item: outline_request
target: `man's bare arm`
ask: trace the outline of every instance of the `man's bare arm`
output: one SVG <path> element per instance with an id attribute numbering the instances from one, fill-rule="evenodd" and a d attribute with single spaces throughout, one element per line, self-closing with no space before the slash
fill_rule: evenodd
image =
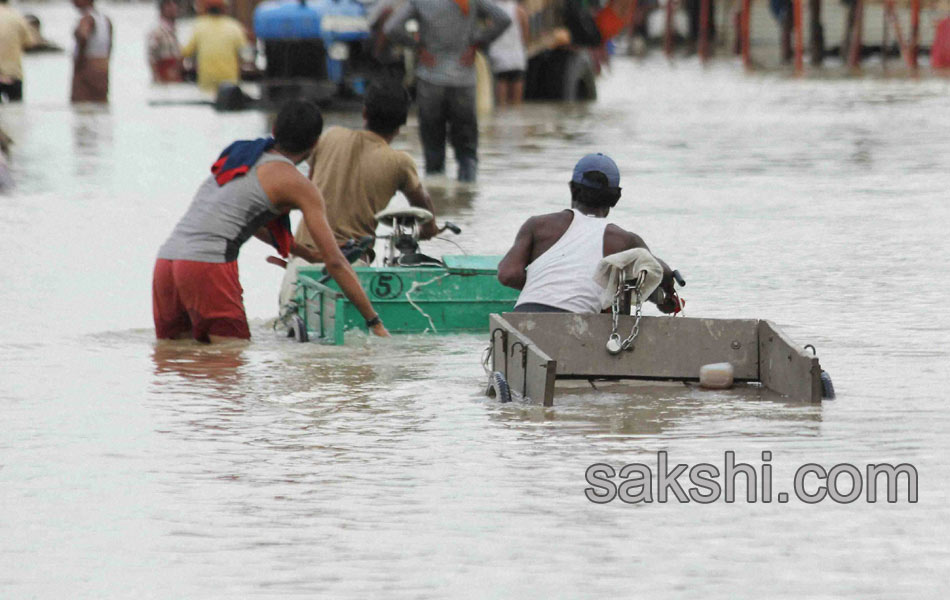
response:
<path id="1" fill-rule="evenodd" d="M 435 216 L 435 210 L 430 196 L 421 183 L 416 188 L 405 193 L 407 199 L 410 206 L 422 208 L 430 212 Z M 420 235 L 420 239 L 425 240 L 429 239 L 438 234 L 438 227 L 435 222 L 435 217 L 433 220 L 423 226 Z"/>
<path id="2" fill-rule="evenodd" d="M 531 260 L 535 219 L 532 217 L 527 220 L 519 230 L 514 243 L 507 253 L 499 263 L 498 272 L 498 280 L 505 286 L 520 290 L 524 287 L 526 280 L 526 268 Z"/>
<path id="3" fill-rule="evenodd" d="M 321 256 L 306 246 L 300 244 L 293 240 L 290 250 L 290 254 L 300 257 L 311 263 L 322 262 Z M 253 233 L 255 237 L 272 246 L 272 236 L 266 226 Z"/>
<path id="4" fill-rule="evenodd" d="M 258 168 L 258 175 L 263 189 L 272 202 L 280 208 L 299 208 L 302 212 L 305 225 L 310 232 L 329 274 L 337 282 L 345 296 L 350 300 L 366 320 L 371 320 L 378 316 L 352 268 L 340 250 L 327 220 L 324 201 L 318 189 L 292 166 L 284 163 L 268 163 Z M 384 326 L 379 325 L 372 330 L 376 335 L 389 336 Z"/>
<path id="5" fill-rule="evenodd" d="M 608 255 L 636 248 L 641 248 L 651 251 L 644 240 L 638 235 L 611 224 L 605 231 L 604 254 Z M 663 278 L 659 286 L 665 293 L 665 301 L 656 305 L 661 312 L 668 314 L 675 311 L 676 307 L 673 294 L 675 289 L 672 274 L 672 270 L 667 263 L 654 254 L 654 258 L 659 262 L 663 269 Z"/>
<path id="6" fill-rule="evenodd" d="M 74 36 L 77 44 L 76 49 L 75 62 L 80 65 L 85 59 L 86 48 L 88 41 L 94 33 L 95 27 L 95 22 L 92 16 L 88 15 L 84 15 L 80 20 Z"/>

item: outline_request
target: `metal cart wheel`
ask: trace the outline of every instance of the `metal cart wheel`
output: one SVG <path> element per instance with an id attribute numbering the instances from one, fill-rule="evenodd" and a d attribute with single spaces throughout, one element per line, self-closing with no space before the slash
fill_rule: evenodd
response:
<path id="1" fill-rule="evenodd" d="M 822 391 L 822 398 L 827 399 L 834 399 L 836 396 L 834 388 L 830 374 L 826 371 L 822 370 L 820 376 Z"/>
<path id="2" fill-rule="evenodd" d="M 512 398 L 510 389 L 504 375 L 498 371 L 494 371 L 489 377 L 488 397 L 497 398 L 499 402 L 504 403 L 511 402 Z"/>
<path id="3" fill-rule="evenodd" d="M 309 337 L 303 319 L 298 315 L 294 315 L 291 324 L 289 337 L 292 335 L 298 342 L 303 343 L 308 341 Z"/>

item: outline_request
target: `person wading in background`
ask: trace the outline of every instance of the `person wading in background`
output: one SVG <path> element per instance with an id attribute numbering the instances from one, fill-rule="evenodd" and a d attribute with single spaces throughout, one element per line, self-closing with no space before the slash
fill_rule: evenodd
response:
<path id="1" fill-rule="evenodd" d="M 72 103 L 89 102 L 108 103 L 109 81 L 109 62 L 111 54 L 113 37 L 113 27 L 111 21 L 94 7 L 94 0 L 73 0 L 73 4 L 80 12 L 81 16 L 74 33 L 75 40 L 74 63 L 71 96 Z"/>
<path id="2" fill-rule="evenodd" d="M 175 24 L 178 13 L 178 7 L 177 0 L 161 0 L 160 7 L 160 19 L 158 24 L 149 32 L 147 40 L 148 60 L 154 82 L 165 83 L 182 81 L 182 55 L 176 32 Z"/>
<path id="3" fill-rule="evenodd" d="M 476 51 L 485 49 L 508 28 L 512 20 L 490 0 L 409 0 L 385 23 L 384 32 L 389 41 L 418 49 L 416 96 L 418 107 L 421 139 L 424 151 L 426 174 L 444 174 L 446 131 L 453 146 L 458 164 L 458 181 L 471 182 L 476 180 L 478 133 L 476 111 L 476 75 L 474 64 Z M 406 30 L 405 24 L 414 18 L 419 24 L 418 39 Z"/>
<path id="4" fill-rule="evenodd" d="M 517 0 L 500 0 L 496 3 L 511 18 L 513 25 L 506 29 L 502 35 L 492 43 L 489 49 L 489 56 L 495 80 L 496 103 L 500 106 L 507 105 L 516 105 L 522 103 L 524 92 L 524 81 L 526 66 L 525 44 L 529 36 L 529 27 L 527 13 Z"/>
<path id="5" fill-rule="evenodd" d="M 0 101 L 18 102 L 22 100 L 22 82 L 23 78 L 22 61 L 22 54 L 24 49 L 31 47 L 39 41 L 23 16 L 8 5 L 8 0 L 0 0 Z"/>
<path id="6" fill-rule="evenodd" d="M 372 54 L 377 72 L 376 79 L 389 78 L 405 84 L 406 72 L 404 48 L 399 45 L 391 43 L 386 37 L 384 29 L 387 22 L 398 7 L 408 0 L 378 0 L 367 15 L 367 20 L 369 24 Z"/>
<path id="7" fill-rule="evenodd" d="M 195 19 L 193 35 L 181 52 L 184 57 L 196 56 L 197 83 L 200 88 L 207 91 L 215 91 L 221 83 L 238 84 L 240 77 L 240 55 L 242 50 L 249 46 L 248 38 L 242 25 L 236 19 L 224 14 L 226 6 L 225 0 L 204 0 L 206 14 Z"/>

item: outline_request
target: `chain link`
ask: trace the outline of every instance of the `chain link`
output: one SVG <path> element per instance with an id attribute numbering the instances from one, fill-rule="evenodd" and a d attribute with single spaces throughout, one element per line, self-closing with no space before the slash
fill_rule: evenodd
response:
<path id="1" fill-rule="evenodd" d="M 641 271 L 634 285 L 629 285 L 625 282 L 623 276 L 619 278 L 617 289 L 614 296 L 611 309 L 612 315 L 612 332 L 608 340 L 607 349 L 612 354 L 618 354 L 623 351 L 632 350 L 640 329 L 640 323 L 642 315 L 642 302 L 641 287 L 646 275 L 645 271 Z M 635 295 L 634 323 L 630 335 L 623 340 L 618 332 L 619 324 L 619 318 L 623 296 L 626 291 L 633 291 Z"/>

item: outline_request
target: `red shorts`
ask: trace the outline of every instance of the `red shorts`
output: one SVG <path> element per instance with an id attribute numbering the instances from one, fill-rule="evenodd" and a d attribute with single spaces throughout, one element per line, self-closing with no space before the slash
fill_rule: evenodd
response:
<path id="1" fill-rule="evenodd" d="M 157 339 L 178 339 L 189 333 L 194 340 L 209 342 L 209 335 L 247 339 L 250 335 L 243 304 L 243 290 L 239 282 L 237 262 L 214 263 L 180 260 L 157 259 L 153 276 L 153 315 Z"/>

